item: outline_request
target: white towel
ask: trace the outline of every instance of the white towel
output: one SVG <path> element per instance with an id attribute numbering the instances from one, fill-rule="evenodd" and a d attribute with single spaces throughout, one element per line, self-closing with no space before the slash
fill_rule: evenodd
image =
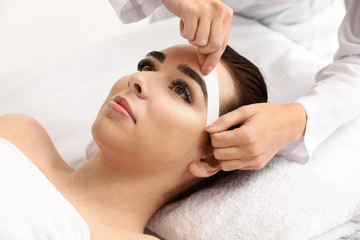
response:
<path id="1" fill-rule="evenodd" d="M 256 240 L 260 239 L 275 240 L 305 240 L 319 235 L 347 221 L 359 213 L 360 198 L 348 189 L 333 184 L 320 179 L 302 165 L 276 157 L 264 169 L 257 171 L 240 171 L 228 179 L 222 181 L 214 187 L 202 190 L 181 201 L 166 206 L 157 213 L 148 224 L 148 228 L 168 240 L 187 239 L 196 240 L 227 239 Z"/>
<path id="2" fill-rule="evenodd" d="M 336 183 L 318 175 L 305 166 L 276 155 L 264 169 L 256 171 L 239 171 L 230 177 L 222 180 L 215 186 L 198 191 L 189 197 L 178 202 L 167 205 L 156 214 L 149 222 L 147 228 L 158 235 L 167 240 L 181 240 L 185 239 L 198 240 L 227 239 L 256 240 L 260 239 L 275 240 L 303 240 L 307 239 L 318 240 L 334 240 L 352 233 L 357 230 L 358 225 L 348 222 L 351 218 L 360 214 L 360 197 L 358 192 L 354 192 L 352 188 L 347 188 L 342 182 Z M 99 150 L 97 146 L 92 140 L 88 145 L 86 151 L 88 159 Z"/>
<path id="3" fill-rule="evenodd" d="M 73 207 L 57 190 L 34 164 L 19 150 L 14 145 L 7 141 L 0 138 L 0 239 L 13 240 L 73 240 L 90 240 L 90 235 L 89 230 L 85 222 L 79 214 Z"/>
<path id="4" fill-rule="evenodd" d="M 351 240 L 360 239 L 360 216 L 358 215 L 347 222 L 332 229 L 331 229 L 325 233 L 318 236 L 314 238 L 311 238 L 311 240 L 335 240 L 344 239 Z"/>

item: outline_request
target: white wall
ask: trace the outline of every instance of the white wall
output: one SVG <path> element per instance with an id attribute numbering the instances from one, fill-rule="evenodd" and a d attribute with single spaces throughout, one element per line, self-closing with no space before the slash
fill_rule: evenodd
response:
<path id="1" fill-rule="evenodd" d="M 147 23 L 147 20 L 138 23 L 126 25 L 121 23 L 110 4 L 107 0 L 0 0 L 0 75 L 8 73 L 32 66 L 67 54 L 105 39 L 111 38 L 125 32 L 139 27 Z"/>
<path id="2" fill-rule="evenodd" d="M 57 58 L 105 39 L 111 38 L 120 34 L 137 28 L 146 24 L 149 20 L 144 20 L 138 23 L 126 25 L 121 23 L 110 4 L 107 0 L 0 0 L 0 75 L 9 73 L 38 64 L 42 62 Z"/>

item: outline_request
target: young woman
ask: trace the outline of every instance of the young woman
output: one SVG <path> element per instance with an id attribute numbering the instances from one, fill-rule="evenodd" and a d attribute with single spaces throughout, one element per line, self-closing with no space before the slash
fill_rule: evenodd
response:
<path id="1" fill-rule="evenodd" d="M 156 51 L 150 52 L 138 65 L 138 72 L 122 78 L 115 83 L 100 110 L 92 128 L 92 135 L 100 150 L 89 160 L 76 170 L 69 167 L 57 152 L 45 130 L 32 118 L 19 114 L 10 114 L 0 117 L 0 138 L 15 145 L 35 165 L 57 190 L 76 210 L 85 222 L 92 239 L 157 239 L 143 234 L 146 224 L 151 217 L 160 207 L 196 186 L 206 178 L 216 175 L 221 169 L 217 161 L 212 155 L 211 142 L 208 134 L 205 130 L 207 111 L 206 88 L 203 82 L 196 48 L 189 45 L 182 45 L 168 48 L 160 52 Z M 268 101 L 265 83 L 257 67 L 227 46 L 220 63 L 216 66 L 219 87 L 220 107 L 220 116 L 242 105 Z"/>

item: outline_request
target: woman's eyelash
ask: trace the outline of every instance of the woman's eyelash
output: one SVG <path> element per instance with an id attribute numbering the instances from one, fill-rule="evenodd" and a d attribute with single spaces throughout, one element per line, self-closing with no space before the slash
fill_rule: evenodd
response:
<path id="1" fill-rule="evenodd" d="M 138 71 L 154 71 L 155 68 L 154 65 L 151 60 L 147 59 L 144 59 L 139 62 L 137 67 Z"/>
<path id="2" fill-rule="evenodd" d="M 177 80 L 173 80 L 171 83 L 170 89 L 176 94 L 182 98 L 187 102 L 190 103 L 192 103 L 192 96 L 189 88 L 187 82 L 181 79 L 175 79 Z M 153 63 L 150 59 L 144 59 L 139 62 L 137 67 L 138 71 L 155 71 L 155 67 Z"/>
<path id="3" fill-rule="evenodd" d="M 183 98 L 183 99 L 189 103 L 192 103 L 192 96 L 187 83 L 184 80 L 180 79 L 176 79 L 171 82 L 172 86 L 171 87 L 172 91 L 173 91 L 178 95 Z"/>

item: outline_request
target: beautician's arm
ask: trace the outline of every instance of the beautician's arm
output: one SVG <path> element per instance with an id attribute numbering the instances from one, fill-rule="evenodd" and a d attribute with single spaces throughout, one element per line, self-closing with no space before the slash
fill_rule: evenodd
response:
<path id="1" fill-rule="evenodd" d="M 215 157 L 221 161 L 222 168 L 226 170 L 241 169 L 258 169 L 263 167 L 284 144 L 289 143 L 279 153 L 304 164 L 308 160 L 316 147 L 339 127 L 360 115 L 360 1 L 353 1 L 350 6 L 339 31 L 339 49 L 334 58 L 334 62 L 319 72 L 316 77 L 317 83 L 307 95 L 298 99 L 296 103 L 285 105 L 276 106 L 269 104 L 259 104 L 246 106 L 238 109 L 221 117 L 212 125 L 208 127 L 214 148 Z M 229 127 L 242 122 L 241 128 L 222 132 Z M 305 132 L 304 137 L 300 135 Z"/>

